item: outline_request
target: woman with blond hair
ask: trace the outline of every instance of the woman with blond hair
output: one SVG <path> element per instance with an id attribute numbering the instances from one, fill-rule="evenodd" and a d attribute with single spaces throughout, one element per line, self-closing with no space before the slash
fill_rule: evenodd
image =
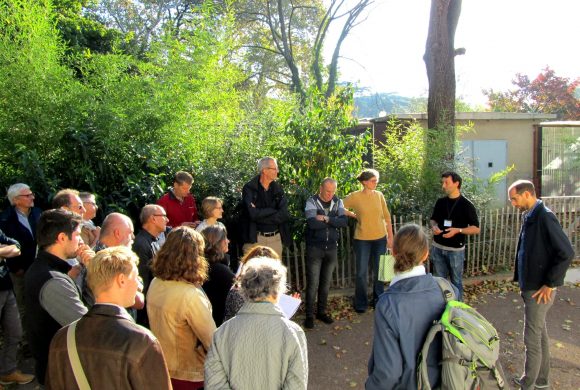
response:
<path id="1" fill-rule="evenodd" d="M 424 263 L 428 257 L 428 239 L 420 226 L 413 224 L 402 226 L 394 237 L 393 252 L 395 259 L 395 275 L 389 287 L 381 296 L 376 307 L 372 350 L 368 367 L 369 376 L 366 382 L 365 389 L 417 389 L 416 368 L 418 356 L 428 331 L 434 321 L 440 318 L 445 308 L 445 299 L 437 282 L 431 274 L 426 274 Z M 432 386 L 439 382 L 440 373 L 439 358 L 441 354 L 441 344 L 434 345 L 427 358 L 427 362 L 430 382 Z M 456 297 L 458 291 L 453 287 Z"/>
<path id="2" fill-rule="evenodd" d="M 367 291 L 368 287 L 368 272 L 369 262 L 371 263 L 373 276 L 373 300 L 370 306 L 374 305 L 384 290 L 384 283 L 378 280 L 379 260 L 381 255 L 385 254 L 386 248 L 392 246 L 391 242 L 393 235 L 390 213 L 383 194 L 376 190 L 379 179 L 379 173 L 373 169 L 366 169 L 356 178 L 364 188 L 349 194 L 343 201 L 347 216 L 358 219 L 354 235 L 355 266 L 356 274 L 354 308 L 358 313 L 364 313 L 368 307 Z"/>
<path id="3" fill-rule="evenodd" d="M 211 226 L 218 224 L 224 226 L 219 220 L 223 217 L 223 201 L 219 198 L 210 196 L 203 199 L 201 206 L 201 212 L 205 219 L 196 227 L 196 230 L 201 233 L 206 227 Z"/>
<path id="4" fill-rule="evenodd" d="M 238 271 L 238 276 L 234 284 L 231 288 L 227 296 L 225 304 L 224 322 L 235 316 L 236 314 L 245 302 L 245 298 L 241 293 L 239 281 L 239 275 L 243 269 L 244 265 L 251 259 L 259 257 L 266 257 L 279 260 L 278 254 L 270 247 L 259 245 L 255 245 L 246 253 L 240 261 L 240 268 Z"/>
<path id="5" fill-rule="evenodd" d="M 212 315 L 210 302 L 201 286 L 207 278 L 208 264 L 203 256 L 205 247 L 203 237 L 191 227 L 182 226 L 174 229 L 170 232 L 165 243 L 155 257 L 151 266 L 154 277 L 147 294 L 147 308 L 151 329 L 161 343 L 167 363 L 173 387 L 175 390 L 204 388 L 204 365 L 206 353 L 210 346 L 212 336 L 216 328 Z"/>

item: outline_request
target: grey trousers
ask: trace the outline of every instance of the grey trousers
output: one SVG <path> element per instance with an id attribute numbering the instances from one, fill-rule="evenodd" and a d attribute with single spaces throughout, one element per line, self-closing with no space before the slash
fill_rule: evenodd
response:
<path id="1" fill-rule="evenodd" d="M 546 304 L 538 304 L 536 299 L 531 296 L 537 291 L 522 291 L 521 293 L 524 303 L 525 314 L 524 321 L 524 334 L 525 354 L 524 373 L 522 379 L 522 389 L 526 389 L 534 390 L 536 385 L 549 385 L 549 380 L 550 363 L 549 340 L 546 324 L 546 316 L 555 301 L 556 291 L 552 292 L 552 300 Z"/>
<path id="2" fill-rule="evenodd" d="M 0 292 L 0 324 L 3 336 L 3 342 L 0 351 L 0 376 L 8 375 L 17 369 L 17 356 L 18 346 L 22 336 L 22 331 L 18 309 L 15 297 L 12 290 L 4 290 Z"/>

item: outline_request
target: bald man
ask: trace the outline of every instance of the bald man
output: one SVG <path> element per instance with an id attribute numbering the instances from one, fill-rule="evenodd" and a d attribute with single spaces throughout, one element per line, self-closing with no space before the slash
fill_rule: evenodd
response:
<path id="1" fill-rule="evenodd" d="M 121 246 L 131 249 L 135 237 L 134 232 L 133 223 L 129 217 L 123 214 L 115 212 L 107 215 L 103 222 L 99 238 L 94 248 L 97 253 L 102 250 L 107 248 Z M 142 292 L 142 282 L 140 288 L 135 297 L 135 304 L 128 311 L 135 319 L 136 315 L 136 311 L 131 309 L 142 309 L 144 306 L 144 296 Z M 85 282 L 83 288 L 83 298 L 90 308 L 94 303 L 94 296 Z"/>
<path id="2" fill-rule="evenodd" d="M 133 224 L 130 218 L 120 213 L 112 213 L 107 216 L 103 222 L 99 238 L 95 247 L 95 251 L 98 251 L 108 247 L 123 246 L 131 248 L 134 238 L 135 238 Z"/>

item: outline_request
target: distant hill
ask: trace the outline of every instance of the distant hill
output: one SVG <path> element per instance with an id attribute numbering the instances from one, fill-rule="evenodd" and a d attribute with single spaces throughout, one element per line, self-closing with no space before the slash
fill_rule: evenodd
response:
<path id="1" fill-rule="evenodd" d="M 376 93 L 369 95 L 360 95 L 354 97 L 355 109 L 355 116 L 358 118 L 374 118 L 379 117 L 382 113 L 386 114 L 401 113 L 422 112 L 426 112 L 427 98 L 411 98 L 398 95 L 391 93 Z"/>

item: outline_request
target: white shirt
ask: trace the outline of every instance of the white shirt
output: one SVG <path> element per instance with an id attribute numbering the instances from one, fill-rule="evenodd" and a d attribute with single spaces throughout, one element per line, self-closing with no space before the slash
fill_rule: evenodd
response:
<path id="1" fill-rule="evenodd" d="M 390 284 L 390 286 L 394 285 L 397 282 L 404 279 L 412 277 L 426 275 L 426 271 L 424 265 L 422 264 L 414 267 L 410 270 L 405 272 L 400 273 L 396 273 L 392 280 Z"/>

